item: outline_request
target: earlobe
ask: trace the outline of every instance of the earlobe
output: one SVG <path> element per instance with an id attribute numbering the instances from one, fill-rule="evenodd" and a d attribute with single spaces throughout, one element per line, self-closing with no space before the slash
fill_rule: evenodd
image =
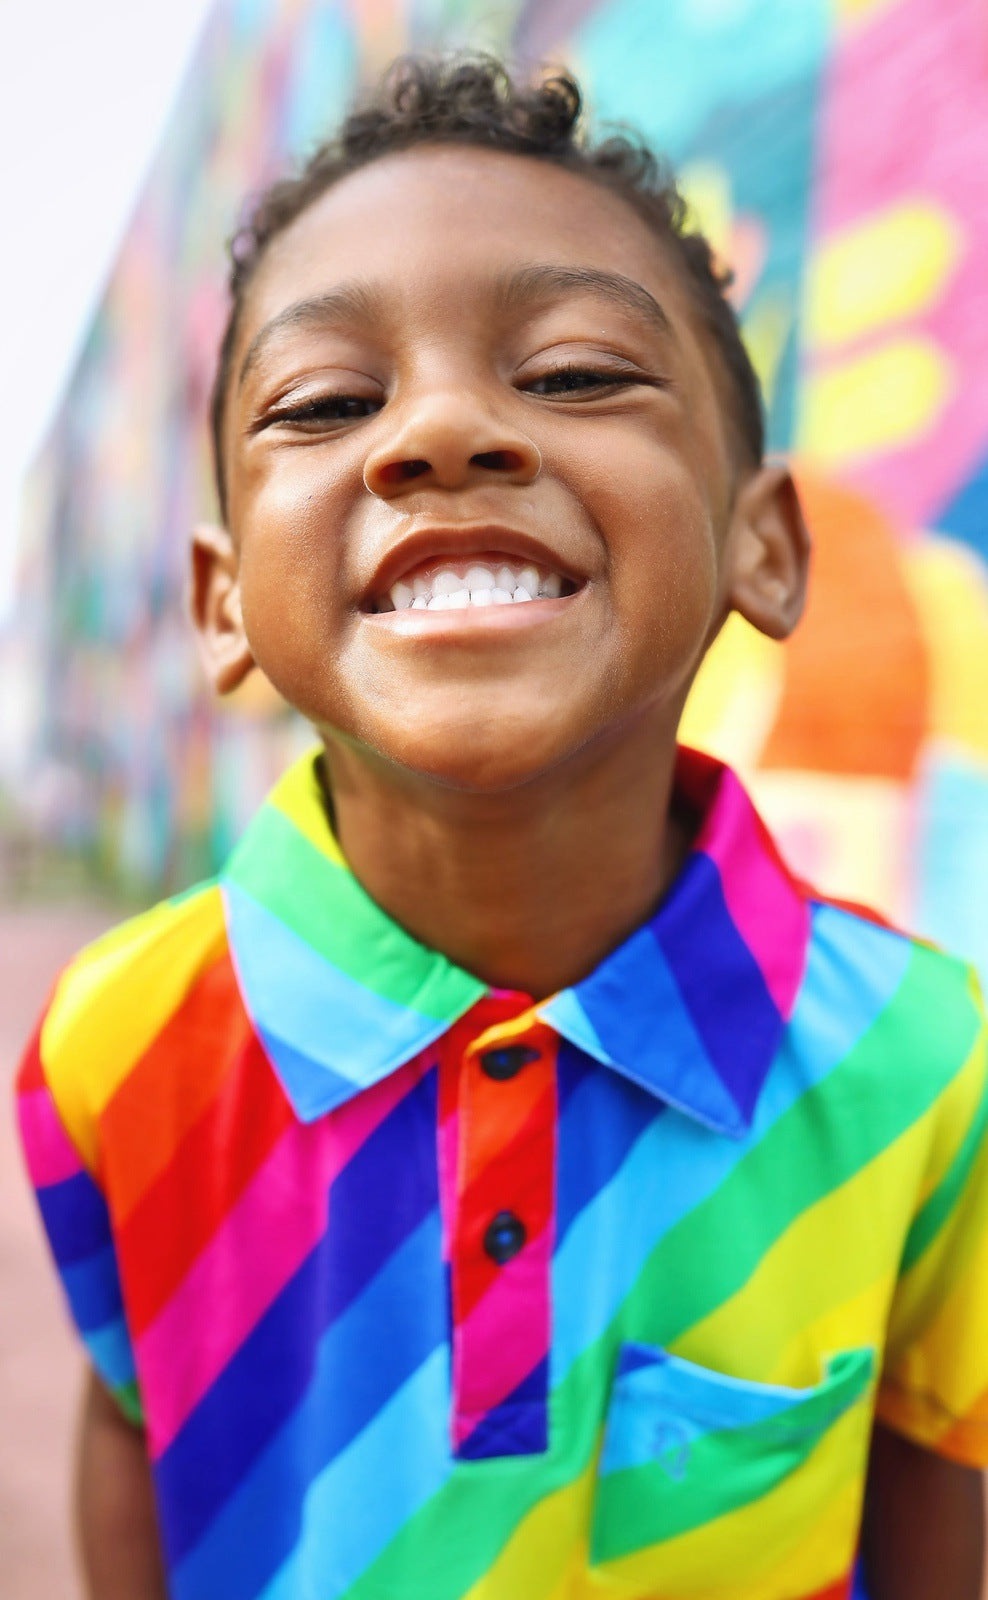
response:
<path id="1" fill-rule="evenodd" d="M 730 533 L 731 573 L 729 604 L 758 630 L 772 639 L 784 639 L 792 632 L 800 618 L 805 602 L 810 553 L 810 539 L 795 485 L 787 467 L 777 463 L 763 466 L 741 486 L 736 498 Z"/>
<path id="2" fill-rule="evenodd" d="M 255 664 L 244 630 L 240 599 L 238 554 L 228 530 L 217 525 L 205 524 L 196 527 L 191 539 L 190 610 L 198 638 L 201 658 L 209 680 L 217 694 L 225 695 L 239 687 Z"/>

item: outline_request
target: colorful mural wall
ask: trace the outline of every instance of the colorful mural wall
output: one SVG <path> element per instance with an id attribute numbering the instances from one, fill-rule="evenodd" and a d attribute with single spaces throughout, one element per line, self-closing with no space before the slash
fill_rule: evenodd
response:
<path id="1" fill-rule="evenodd" d="M 574 65 L 598 118 L 634 122 L 678 165 L 694 210 L 734 268 L 745 331 L 765 388 L 773 448 L 794 452 L 817 542 L 814 594 L 805 623 L 789 647 L 772 646 L 739 623 L 728 627 L 696 686 L 683 732 L 739 763 L 797 867 L 829 889 L 865 900 L 988 963 L 988 926 L 980 913 L 988 884 L 988 308 L 988 19 L 979 0 L 578 0 L 336 0 L 218 0 L 34 482 L 21 614 L 43 707 L 22 796 L 53 835 L 93 854 L 111 876 L 148 889 L 179 886 L 211 868 L 303 733 L 256 683 L 222 710 L 209 705 L 182 618 L 184 536 L 196 517 L 213 513 L 203 417 L 223 308 L 223 240 L 233 229 L 242 192 L 257 188 L 333 123 L 354 86 L 402 49 L 467 43 Z"/>

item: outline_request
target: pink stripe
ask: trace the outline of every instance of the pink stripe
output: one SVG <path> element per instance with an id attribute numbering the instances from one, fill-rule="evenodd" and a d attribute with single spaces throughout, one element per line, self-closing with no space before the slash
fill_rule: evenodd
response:
<path id="1" fill-rule="evenodd" d="M 454 1392 L 459 1401 L 454 1423 L 454 1441 L 459 1448 L 478 1424 L 527 1377 L 548 1352 L 550 1336 L 549 1286 L 553 1232 L 551 1224 L 502 1270 L 454 1336 Z"/>
<path id="2" fill-rule="evenodd" d="M 39 1189 L 75 1176 L 83 1169 L 77 1153 L 66 1135 L 49 1089 L 44 1087 L 21 1095 L 18 1099 L 18 1115 L 29 1175 L 34 1186 Z"/>
<path id="3" fill-rule="evenodd" d="M 804 970 L 809 934 L 809 909 L 791 878 L 739 781 L 730 769 L 724 769 L 717 797 L 697 844 L 718 867 L 729 913 L 762 972 L 771 997 L 785 1019 L 791 1015 Z"/>
<path id="4" fill-rule="evenodd" d="M 292 1126 L 280 1140 L 185 1277 L 182 1284 L 138 1341 L 135 1354 L 145 1406 L 151 1455 L 159 1456 L 324 1232 L 327 1223 L 329 1186 L 372 1132 L 423 1075 L 429 1063 L 421 1057 L 318 1123 Z M 185 1349 L 189 1356 L 181 1367 L 176 1363 L 175 1350 Z M 196 1329 L 195 1341 L 188 1340 L 188 1328 Z M 285 1206 L 285 1193 L 292 1195 L 291 1206 Z"/>

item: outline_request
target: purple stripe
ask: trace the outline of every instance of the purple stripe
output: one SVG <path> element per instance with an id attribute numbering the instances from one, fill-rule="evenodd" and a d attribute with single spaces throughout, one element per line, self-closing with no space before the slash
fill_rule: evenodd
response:
<path id="1" fill-rule="evenodd" d="M 312 1379 L 318 1341 L 438 1202 L 435 1154 L 436 1075 L 433 1071 L 412 1089 L 358 1151 L 332 1185 L 328 1199 L 329 1224 L 323 1236 L 160 1457 L 155 1472 L 170 1562 L 178 1562 L 192 1547 L 261 1452 L 301 1400 Z M 396 1187 L 393 1173 L 401 1169 L 405 1182 Z M 268 1226 L 278 1227 L 277 1215 L 272 1215 Z"/>
<path id="2" fill-rule="evenodd" d="M 544 1453 L 548 1448 L 548 1358 L 544 1356 L 539 1363 L 514 1390 L 479 1422 L 455 1453 L 462 1460 L 479 1460 L 507 1456 L 524 1456 Z"/>
<path id="3" fill-rule="evenodd" d="M 718 869 L 708 856 L 696 853 L 686 864 L 675 893 L 651 927 L 709 1059 L 747 1122 L 750 1117 L 783 1030 L 783 1019 L 772 1000 L 759 965 L 738 932 L 728 910 Z"/>

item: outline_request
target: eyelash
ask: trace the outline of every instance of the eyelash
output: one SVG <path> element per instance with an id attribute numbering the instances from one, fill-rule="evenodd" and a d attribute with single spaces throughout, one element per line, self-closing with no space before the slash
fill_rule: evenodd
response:
<path id="1" fill-rule="evenodd" d="M 539 385 L 559 384 L 558 389 L 542 389 L 541 397 L 552 398 L 626 386 L 645 385 L 656 387 L 667 387 L 665 380 L 647 375 L 636 368 L 614 371 L 574 363 L 557 367 L 535 379 L 523 387 L 522 392 L 540 397 Z M 350 406 L 374 407 L 380 404 L 371 398 L 340 393 L 316 397 L 291 408 L 280 409 L 270 417 L 269 422 L 300 425 L 310 422 L 332 422 L 341 423 L 364 420 L 372 411 L 363 411 L 359 416 L 338 414 L 341 409 Z"/>
<path id="2" fill-rule="evenodd" d="M 557 394 L 575 394 L 593 389 L 611 388 L 639 385 L 663 386 L 661 381 L 648 375 L 636 368 L 602 369 L 579 363 L 573 363 L 553 368 L 525 386 L 524 393 L 536 393 L 536 385 L 553 383 L 563 379 L 564 386 L 557 390 Z M 573 379 L 590 379 L 589 383 L 575 384 Z"/>
<path id="3" fill-rule="evenodd" d="M 277 410 L 269 419 L 273 423 L 289 422 L 298 424 L 310 421 L 332 421 L 341 422 L 361 420 L 370 413 L 362 413 L 360 417 L 332 415 L 334 408 L 341 408 L 355 404 L 362 406 L 373 406 L 377 403 L 370 398 L 340 393 L 315 397 L 296 406 Z"/>

